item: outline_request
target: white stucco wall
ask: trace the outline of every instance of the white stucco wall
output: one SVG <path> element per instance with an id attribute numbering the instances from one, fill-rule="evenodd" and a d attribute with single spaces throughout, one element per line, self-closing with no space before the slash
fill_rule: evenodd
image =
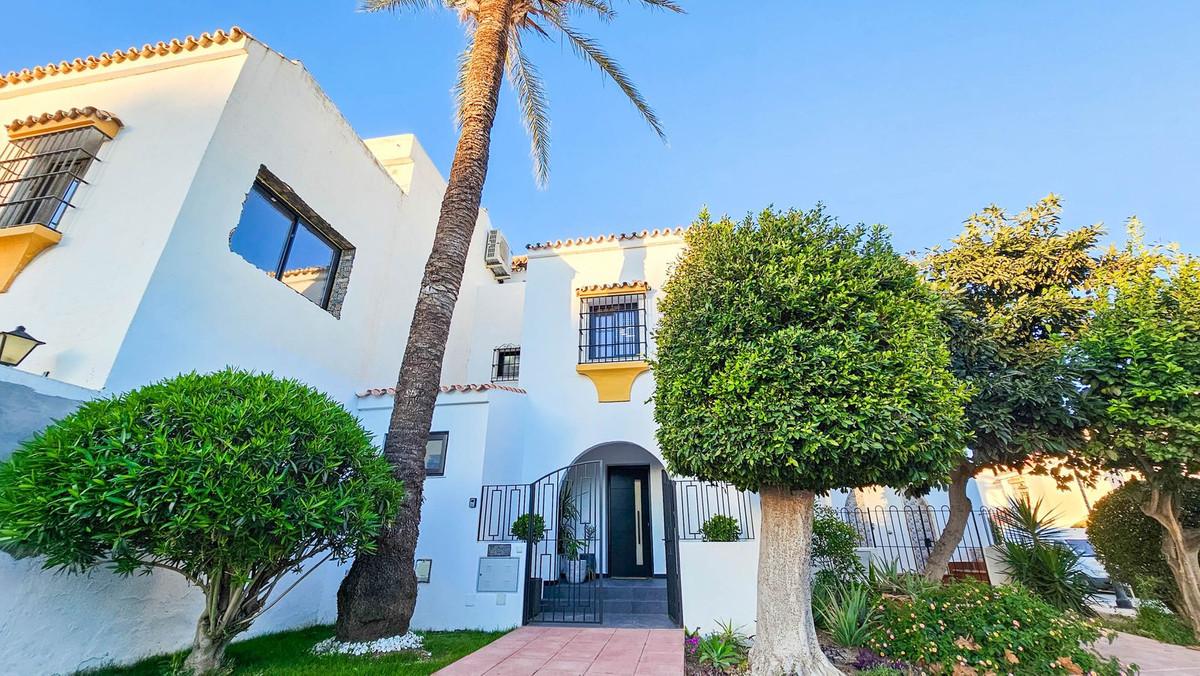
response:
<path id="1" fill-rule="evenodd" d="M 694 630 L 698 628 L 705 633 L 718 630 L 717 622 L 731 622 L 750 635 L 754 633 L 757 614 L 757 574 L 759 541 L 755 539 L 728 543 L 714 543 L 694 541 L 679 542 L 681 589 L 684 627 Z"/>
<path id="2" fill-rule="evenodd" d="M 117 115 L 126 125 L 114 140 L 105 143 L 73 201 L 75 206 L 61 220 L 62 241 L 33 260 L 0 297 L 0 317 L 5 323 L 24 324 L 32 334 L 45 342 L 19 368 L 32 373 L 50 372 L 52 378 L 95 390 L 106 386 L 109 374 L 128 329 L 246 58 L 243 42 L 201 49 L 187 56 L 145 59 L 0 89 L 0 120 L 8 121 L 74 107 L 95 106 Z"/>
<path id="3" fill-rule="evenodd" d="M 470 507 L 470 499 L 479 497 L 485 466 L 503 465 L 511 456 L 514 422 L 520 420 L 525 397 L 511 392 L 493 390 L 484 392 L 451 392 L 440 395 L 432 426 L 432 430 L 449 432 L 444 476 L 429 476 L 424 483 L 425 499 L 416 558 L 432 560 L 430 583 L 421 583 L 412 626 L 423 629 L 507 629 L 521 624 L 524 544 L 512 543 L 512 555 L 520 560 L 517 589 L 511 593 L 476 593 L 479 558 L 487 555 L 487 544 L 477 541 L 479 507 Z M 391 397 L 364 397 L 358 406 L 363 423 L 381 439 L 386 431 L 391 409 Z M 497 467 L 496 472 L 516 476 L 521 472 L 518 466 L 508 469 Z"/>
<path id="4" fill-rule="evenodd" d="M 380 138 L 368 149 L 300 65 L 252 41 L 220 48 L 201 59 L 176 56 L 57 78 L 54 87 L 0 89 L 0 119 L 93 104 L 119 115 L 127 126 L 103 151 L 63 228 L 63 242 L 32 263 L 0 299 L 0 317 L 12 317 L 45 342 L 20 368 L 31 373 L 45 371 L 73 385 L 117 392 L 187 370 L 208 371 L 232 365 L 301 380 L 355 409 L 355 389 L 394 383 L 446 182 L 412 136 Z M 0 553 L 0 663 L 8 673 L 34 674 L 64 672 L 176 650 L 190 643 L 202 596 L 171 573 L 120 579 L 101 569 L 79 578 L 39 571 L 37 561 L 15 561 Z M 340 320 L 272 279 L 229 250 L 228 239 L 260 165 L 265 165 L 357 248 Z M 342 568 L 326 563 L 255 623 L 249 635 L 333 620 Z M 446 357 L 447 382 L 465 379 L 475 293 L 464 294 Z M 495 283 L 482 263 L 481 248 L 488 220 L 481 214 L 463 287 L 472 290 Z M 502 627 L 519 623 L 520 602 L 498 608 L 494 595 L 488 600 L 496 610 L 473 626 Z M 447 514 L 448 524 L 473 524 L 466 499 L 435 485 L 431 495 L 460 506 L 466 520 Z M 451 579 L 450 555 L 438 555 L 433 579 Z M 404 153 L 404 171 L 388 173 L 376 155 L 393 159 Z M 478 464 L 472 494 L 478 493 Z"/>

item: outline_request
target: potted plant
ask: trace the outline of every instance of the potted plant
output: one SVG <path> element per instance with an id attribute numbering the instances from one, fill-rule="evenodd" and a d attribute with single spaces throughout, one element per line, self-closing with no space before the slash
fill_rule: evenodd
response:
<path id="1" fill-rule="evenodd" d="M 568 537 L 559 540 L 562 547 L 563 573 L 566 577 L 567 582 L 571 584 L 579 584 L 587 580 L 590 567 L 590 562 L 585 558 L 581 558 L 581 554 L 587 549 L 587 543 L 596 535 L 594 526 L 589 525 L 584 528 L 584 538 L 573 537 L 573 533 Z"/>
<path id="2" fill-rule="evenodd" d="M 591 525 L 581 524 L 581 515 L 579 506 L 573 495 L 574 491 L 571 481 L 565 480 L 560 487 L 558 505 L 557 550 L 560 563 L 560 574 L 566 577 L 567 583 L 578 584 L 586 580 L 588 576 L 590 561 L 580 556 L 586 552 L 588 543 L 594 538 L 595 528 Z M 577 536 L 577 529 L 583 525 L 583 538 Z"/>
<path id="3" fill-rule="evenodd" d="M 535 546 L 543 540 L 545 536 L 546 526 L 544 518 L 539 514 L 526 513 L 519 516 L 510 527 L 510 535 L 531 546 Z"/>

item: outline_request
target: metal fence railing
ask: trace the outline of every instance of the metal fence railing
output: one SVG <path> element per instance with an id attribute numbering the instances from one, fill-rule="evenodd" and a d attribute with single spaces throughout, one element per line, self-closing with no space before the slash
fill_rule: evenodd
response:
<path id="1" fill-rule="evenodd" d="M 739 490 L 731 485 L 684 478 L 674 482 L 679 540 L 703 540 L 702 526 L 714 516 L 720 515 L 733 518 L 739 525 L 739 540 L 751 540 L 755 538 L 756 528 L 753 505 L 753 493 Z"/>
<path id="2" fill-rule="evenodd" d="M 931 549 L 945 528 L 949 515 L 949 507 L 919 506 L 889 507 L 880 506 L 867 508 L 842 508 L 835 510 L 839 517 L 858 532 L 860 547 L 869 550 L 872 558 L 886 564 L 895 565 L 901 570 L 920 573 L 924 571 Z M 998 541 L 997 525 L 989 509 L 971 511 L 961 540 L 951 556 L 949 575 L 959 577 L 968 576 L 988 580 L 983 551 Z"/>

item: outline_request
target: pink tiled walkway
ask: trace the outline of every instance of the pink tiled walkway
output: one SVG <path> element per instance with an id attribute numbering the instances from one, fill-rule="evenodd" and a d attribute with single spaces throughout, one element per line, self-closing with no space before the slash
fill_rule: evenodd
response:
<path id="1" fill-rule="evenodd" d="M 527 627 L 517 629 L 437 672 L 435 676 L 558 676 L 581 676 L 587 674 L 619 674 L 623 676 L 678 676 L 684 673 L 683 638 L 682 629 Z"/>

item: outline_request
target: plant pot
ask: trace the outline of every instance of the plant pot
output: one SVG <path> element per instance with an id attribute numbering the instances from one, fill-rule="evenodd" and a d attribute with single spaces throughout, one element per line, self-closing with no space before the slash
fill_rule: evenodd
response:
<path id="1" fill-rule="evenodd" d="M 563 572 L 569 584 L 579 584 L 586 581 L 589 567 L 587 561 L 583 559 L 563 559 Z"/>

